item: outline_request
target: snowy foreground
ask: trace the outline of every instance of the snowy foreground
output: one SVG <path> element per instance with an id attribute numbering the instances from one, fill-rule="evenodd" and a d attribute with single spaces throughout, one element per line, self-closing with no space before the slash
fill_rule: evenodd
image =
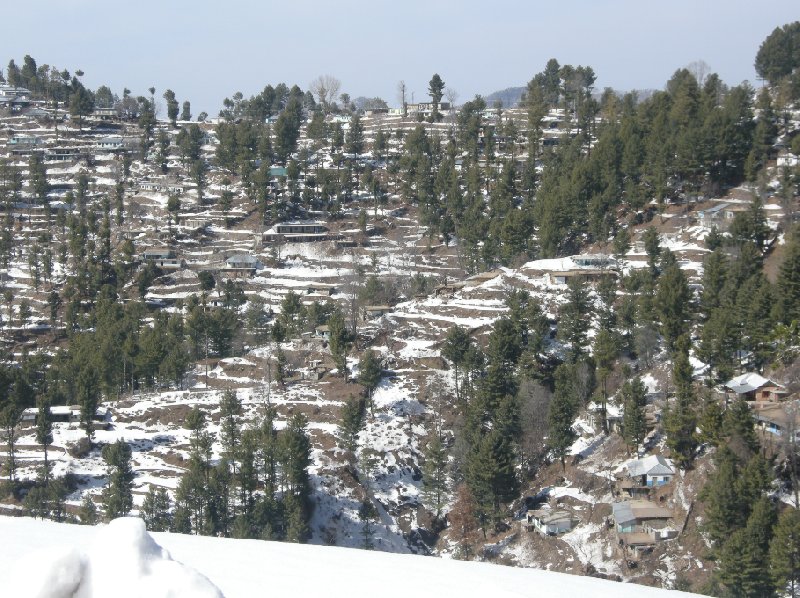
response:
<path id="1" fill-rule="evenodd" d="M 21 518 L 0 517 L 0 596 L 55 598 L 127 597 L 193 597 L 310 596 L 320 594 L 327 597 L 379 596 L 383 598 L 416 596 L 517 596 L 646 598 L 660 596 L 676 597 L 689 594 L 538 570 L 330 547 L 204 537 L 162 533 L 147 534 L 140 519 L 130 518 L 119 519 L 106 526 L 87 527 Z"/>

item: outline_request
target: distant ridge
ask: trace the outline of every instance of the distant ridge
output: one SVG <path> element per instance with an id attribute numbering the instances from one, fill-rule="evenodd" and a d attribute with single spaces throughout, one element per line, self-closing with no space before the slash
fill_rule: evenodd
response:
<path id="1" fill-rule="evenodd" d="M 484 98 L 488 107 L 493 107 L 496 101 L 502 102 L 503 108 L 511 108 L 516 106 L 519 102 L 522 96 L 525 91 L 526 87 L 508 87 L 508 88 L 498 91 L 493 92 Z"/>

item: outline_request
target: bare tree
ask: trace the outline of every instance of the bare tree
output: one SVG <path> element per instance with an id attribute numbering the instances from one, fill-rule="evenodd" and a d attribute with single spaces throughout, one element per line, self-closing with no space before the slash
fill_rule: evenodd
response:
<path id="1" fill-rule="evenodd" d="M 309 85 L 309 90 L 317 97 L 318 101 L 323 107 L 323 109 L 327 111 L 334 100 L 338 97 L 341 83 L 337 78 L 329 74 L 317 76 Z"/>
<path id="2" fill-rule="evenodd" d="M 456 101 L 458 100 L 459 94 L 456 90 L 450 87 L 445 87 L 445 96 L 450 106 L 451 112 L 455 107 Z"/>
<path id="3" fill-rule="evenodd" d="M 398 99 L 401 103 L 402 113 L 404 117 L 407 116 L 407 104 L 406 99 L 407 87 L 405 81 L 401 80 L 398 84 L 397 89 Z"/>
<path id="4" fill-rule="evenodd" d="M 521 384 L 518 393 L 520 404 L 520 415 L 522 431 L 520 446 L 522 466 L 529 472 L 533 471 L 547 450 L 546 437 L 548 433 L 548 422 L 547 415 L 552 397 L 552 393 L 545 387 L 531 380 L 525 379 Z"/>
<path id="5" fill-rule="evenodd" d="M 699 86 L 702 87 L 706 77 L 712 69 L 704 60 L 697 60 L 689 64 L 686 68 L 695 78 Z"/>

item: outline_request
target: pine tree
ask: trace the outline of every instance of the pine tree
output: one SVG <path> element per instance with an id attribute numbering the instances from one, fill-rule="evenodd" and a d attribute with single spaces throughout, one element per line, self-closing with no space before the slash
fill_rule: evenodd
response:
<path id="1" fill-rule="evenodd" d="M 103 490 L 102 499 L 105 514 L 107 519 L 111 519 L 127 515 L 133 507 L 133 496 L 132 492 L 134 475 L 131 465 L 131 446 L 121 439 L 113 444 L 104 446 L 102 452 L 103 459 L 111 469 L 107 487 Z"/>
<path id="2" fill-rule="evenodd" d="M 751 452 L 756 452 L 759 447 L 759 442 L 755 431 L 753 419 L 750 409 L 746 401 L 742 398 L 738 398 L 733 404 L 729 406 L 725 413 L 723 426 L 724 434 L 729 439 L 739 438 Z"/>
<path id="3" fill-rule="evenodd" d="M 471 343 L 471 339 L 468 332 L 459 326 L 454 326 L 449 329 L 441 350 L 442 356 L 453 364 L 455 383 L 456 397 L 460 402 L 459 369 L 465 362 L 467 352 Z"/>
<path id="4" fill-rule="evenodd" d="M 777 281 L 778 303 L 778 309 L 781 321 L 786 325 L 800 321 L 800 226 L 796 226 L 790 240 L 787 244 L 784 260 L 781 265 Z"/>
<path id="5" fill-rule="evenodd" d="M 603 429 L 604 433 L 608 433 L 607 424 L 607 400 L 608 396 L 607 381 L 613 370 L 614 362 L 616 359 L 618 350 L 615 337 L 611 332 L 602 327 L 596 334 L 593 345 L 593 354 L 596 365 L 597 375 L 599 381 L 600 391 L 601 413 L 603 421 Z"/>
<path id="6" fill-rule="evenodd" d="M 659 278 L 654 303 L 654 307 L 661 324 L 661 332 L 667 342 L 671 349 L 679 337 L 688 332 L 690 312 L 689 305 L 692 296 L 685 276 L 676 263 L 668 266 Z"/>
<path id="7" fill-rule="evenodd" d="M 732 532 L 743 525 L 743 519 L 750 512 L 744 512 L 745 508 L 737 490 L 737 481 L 739 477 L 739 466 L 737 458 L 727 446 L 722 446 L 715 456 L 716 471 L 709 478 L 701 492 L 700 497 L 705 504 L 705 528 L 714 544 L 718 547 L 724 544 Z"/>
<path id="8" fill-rule="evenodd" d="M 220 402 L 220 441 L 222 445 L 223 453 L 223 457 L 232 463 L 238 451 L 238 446 L 241 439 L 241 428 L 239 420 L 242 414 L 242 404 L 235 390 L 228 390 L 224 392 Z"/>
<path id="9" fill-rule="evenodd" d="M 362 531 L 363 543 L 362 547 L 367 550 L 374 550 L 374 531 L 373 522 L 377 519 L 378 515 L 377 511 L 370 497 L 366 496 L 359 507 L 358 514 L 359 518 L 362 522 Z"/>
<path id="10" fill-rule="evenodd" d="M 95 525 L 98 519 L 97 514 L 97 508 L 91 496 L 88 492 L 85 492 L 81 503 L 78 515 L 80 523 L 83 525 Z"/>
<path id="11" fill-rule="evenodd" d="M 724 413 L 719 401 L 710 393 L 705 396 L 702 411 L 698 423 L 700 430 L 700 440 L 709 444 L 717 448 L 722 440 Z"/>
<path id="12" fill-rule="evenodd" d="M 578 402 L 573 385 L 570 367 L 561 364 L 555 372 L 555 391 L 548 411 L 548 443 L 555 458 L 561 461 L 562 469 L 565 469 L 565 458 L 569 449 L 575 440 L 576 435 L 572 428 L 576 415 L 577 417 Z"/>
<path id="13" fill-rule="evenodd" d="M 646 404 L 646 389 L 640 378 L 636 377 L 632 380 L 626 381 L 620 391 L 620 398 L 623 408 L 623 437 L 627 447 L 632 448 L 636 451 L 644 438 L 646 430 L 644 409 Z"/>
<path id="14" fill-rule="evenodd" d="M 684 468 L 690 465 L 694 458 L 694 454 L 697 447 L 696 429 L 697 425 L 697 418 L 695 413 L 696 403 L 696 398 L 692 383 L 692 369 L 689 359 L 687 338 L 683 336 L 676 349 L 673 366 L 673 381 L 676 391 L 675 403 L 667 412 L 664 418 L 664 426 L 667 436 L 667 445 L 671 450 L 673 458 L 680 467 Z"/>
<path id="15" fill-rule="evenodd" d="M 436 520 L 440 519 L 443 508 L 447 501 L 448 481 L 447 471 L 448 457 L 448 451 L 442 439 L 440 431 L 435 430 L 430 441 L 426 446 L 424 452 L 425 460 L 422 467 L 423 483 L 422 496 L 429 509 L 434 512 Z"/>
<path id="16" fill-rule="evenodd" d="M 36 440 L 38 444 L 42 445 L 44 456 L 44 464 L 43 468 L 45 484 L 49 481 L 50 468 L 48 458 L 48 447 L 53 441 L 53 420 L 49 401 L 45 396 L 41 396 L 38 401 L 38 408 L 36 422 Z"/>
<path id="17" fill-rule="evenodd" d="M 358 446 L 358 435 L 364 427 L 365 403 L 362 398 L 351 396 L 345 403 L 341 411 L 340 422 L 338 428 L 337 436 L 343 448 L 354 454 Z"/>
<path id="18" fill-rule="evenodd" d="M 382 370 L 379 361 L 372 350 L 366 350 L 359 363 L 359 373 L 358 382 L 364 386 L 367 396 L 367 400 L 371 416 L 374 414 L 374 407 L 373 394 L 375 390 L 380 382 Z"/>
<path id="19" fill-rule="evenodd" d="M 725 544 L 720 554 L 720 565 L 716 575 L 727 591 L 726 595 L 744 598 L 767 598 L 775 593 L 761 552 L 753 541 L 747 529 L 739 529 L 734 532 Z"/>
<path id="20" fill-rule="evenodd" d="M 591 305 L 588 291 L 584 283 L 577 277 L 572 277 L 568 283 L 568 289 L 567 302 L 561 307 L 558 331 L 559 338 L 570 345 L 569 353 L 571 361 L 575 362 L 583 354 L 591 319 Z"/>
<path id="21" fill-rule="evenodd" d="M 149 531 L 161 532 L 170 530 L 172 526 L 172 518 L 170 512 L 170 499 L 166 489 L 162 487 L 157 488 L 153 485 L 151 485 L 143 502 L 141 510 L 141 515 Z"/>
<path id="22" fill-rule="evenodd" d="M 347 379 L 347 373 L 346 356 L 349 350 L 351 342 L 349 334 L 345 326 L 344 318 L 339 310 L 335 310 L 328 321 L 330 340 L 329 344 L 332 356 L 337 367 L 343 378 Z"/>
<path id="23" fill-rule="evenodd" d="M 777 589 L 788 594 L 792 598 L 798 596 L 800 588 L 800 511 L 794 508 L 788 508 L 783 512 L 778 520 L 773 538 L 770 544 L 770 573 Z"/>

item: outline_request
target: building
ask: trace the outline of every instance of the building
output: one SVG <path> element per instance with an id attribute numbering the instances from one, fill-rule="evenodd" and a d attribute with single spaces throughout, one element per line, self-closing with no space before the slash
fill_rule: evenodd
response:
<path id="1" fill-rule="evenodd" d="M 568 511 L 558 510 L 543 509 L 541 510 L 528 510 L 523 525 L 526 531 L 537 531 L 542 534 L 552 536 L 571 531 L 575 524 L 575 520 Z"/>
<path id="2" fill-rule="evenodd" d="M 185 267 L 185 263 L 183 259 L 178 258 L 173 250 L 167 247 L 153 247 L 145 250 L 141 255 L 141 260 L 152 263 L 156 266 L 164 270 L 178 270 Z"/>
<path id="3" fill-rule="evenodd" d="M 798 401 L 788 401 L 780 403 L 754 403 L 752 413 L 757 428 L 764 432 L 780 438 L 787 438 L 793 434 L 795 442 L 800 440 L 800 414 Z"/>
<path id="4" fill-rule="evenodd" d="M 756 373 L 749 372 L 735 377 L 724 384 L 726 390 L 726 394 L 735 396 L 733 398 L 743 398 L 748 401 L 767 402 L 776 402 L 785 398 L 788 394 L 784 386 L 769 379 L 763 377 Z"/>
<path id="5" fill-rule="evenodd" d="M 363 320 L 369 320 L 374 319 L 382 316 L 388 313 L 392 310 L 391 306 L 385 305 L 371 305 L 363 307 Z"/>
<path id="6" fill-rule="evenodd" d="M 675 471 L 671 462 L 667 459 L 660 455 L 650 455 L 646 457 L 629 461 L 626 465 L 628 476 L 633 481 L 637 482 L 642 486 L 652 487 L 665 485 L 670 482 L 675 475 Z"/>
<path id="7" fill-rule="evenodd" d="M 53 422 L 66 423 L 79 423 L 81 420 L 81 408 L 77 406 L 51 406 L 50 411 Z M 35 423 L 38 413 L 38 408 L 32 407 L 23 410 L 21 421 L 23 423 Z M 106 408 L 98 407 L 92 420 L 97 421 L 105 421 L 110 411 Z"/>
<path id="8" fill-rule="evenodd" d="M 314 242 L 338 239 L 338 235 L 331 235 L 328 228 L 324 223 L 316 221 L 307 221 L 303 222 L 289 222 L 277 224 L 263 234 L 262 238 L 264 243 L 285 242 Z"/>
<path id="9" fill-rule="evenodd" d="M 644 554 L 651 551 L 654 545 L 660 541 L 675 538 L 678 533 L 672 524 L 672 514 L 670 510 L 659 506 L 649 500 L 632 500 L 612 504 L 612 514 L 618 541 L 618 547 L 624 557 L 629 560 L 636 561 Z"/>
<path id="10" fill-rule="evenodd" d="M 8 146 L 23 146 L 27 147 L 36 146 L 41 144 L 41 139 L 35 136 L 31 135 L 18 134 L 11 137 L 8 141 Z"/>
<path id="11" fill-rule="evenodd" d="M 257 258 L 251 255 L 245 254 L 235 254 L 226 259 L 223 271 L 227 276 L 238 277 L 242 278 L 252 276 L 261 265 Z"/>

